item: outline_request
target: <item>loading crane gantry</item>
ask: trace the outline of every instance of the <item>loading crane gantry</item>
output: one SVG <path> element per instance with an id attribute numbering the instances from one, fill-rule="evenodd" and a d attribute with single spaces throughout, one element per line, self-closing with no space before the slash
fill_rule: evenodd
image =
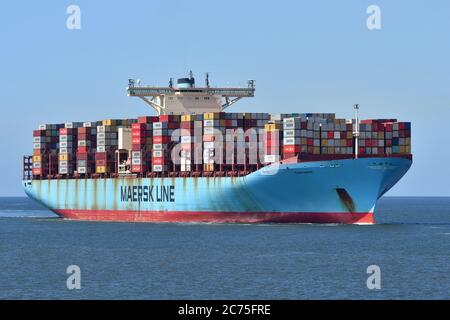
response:
<path id="1" fill-rule="evenodd" d="M 155 109 L 158 115 L 167 114 L 194 114 L 208 112 L 219 112 L 224 110 L 243 98 L 248 97 L 253 97 L 255 91 L 254 80 L 248 80 L 248 87 L 234 87 L 224 88 L 226 87 L 215 88 L 211 87 L 209 81 L 209 73 L 206 74 L 205 83 L 205 87 L 195 87 L 195 80 L 191 71 L 188 78 L 178 78 L 176 87 L 172 84 L 174 79 L 170 78 L 168 87 L 141 86 L 139 80 L 129 79 L 127 89 L 127 96 L 137 96 Z"/>

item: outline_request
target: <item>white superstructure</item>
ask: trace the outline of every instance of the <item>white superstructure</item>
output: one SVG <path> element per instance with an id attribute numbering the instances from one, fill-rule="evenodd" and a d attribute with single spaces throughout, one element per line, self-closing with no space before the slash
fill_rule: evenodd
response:
<path id="1" fill-rule="evenodd" d="M 177 80 L 177 86 L 172 85 L 174 80 L 170 79 L 168 87 L 159 87 L 141 86 L 139 80 L 136 85 L 135 79 L 129 79 L 129 84 L 127 88 L 127 96 L 137 96 L 143 100 L 156 110 L 159 115 L 166 114 L 193 114 L 209 112 L 218 112 L 222 111 L 244 97 L 253 97 L 255 89 L 253 80 L 248 80 L 248 87 L 240 88 L 213 88 L 209 86 L 209 82 L 208 73 L 206 76 L 206 87 L 195 87 L 195 81 L 191 71 L 188 78 L 181 78 Z"/>

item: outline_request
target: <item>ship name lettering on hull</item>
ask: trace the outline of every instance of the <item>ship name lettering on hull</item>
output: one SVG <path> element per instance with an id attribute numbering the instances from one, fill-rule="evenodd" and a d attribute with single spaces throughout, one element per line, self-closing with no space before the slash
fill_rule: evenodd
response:
<path id="1" fill-rule="evenodd" d="M 145 185 L 143 186 L 121 186 L 120 192 L 121 196 L 121 202 L 175 202 L 174 186 L 149 186 Z"/>

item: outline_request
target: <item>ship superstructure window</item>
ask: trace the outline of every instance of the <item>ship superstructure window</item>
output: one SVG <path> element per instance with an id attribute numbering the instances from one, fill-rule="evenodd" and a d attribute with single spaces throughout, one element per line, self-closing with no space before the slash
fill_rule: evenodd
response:
<path id="1" fill-rule="evenodd" d="M 211 98 L 209 97 L 204 97 L 204 100 L 209 100 Z"/>

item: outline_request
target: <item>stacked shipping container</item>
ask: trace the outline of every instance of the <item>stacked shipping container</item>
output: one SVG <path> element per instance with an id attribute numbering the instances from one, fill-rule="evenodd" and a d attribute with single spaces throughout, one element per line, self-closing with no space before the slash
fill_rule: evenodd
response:
<path id="1" fill-rule="evenodd" d="M 73 175 L 75 171 L 79 174 L 111 174 L 117 171 L 115 167 L 119 128 L 128 128 L 131 132 L 131 145 L 128 158 L 131 165 L 131 172 L 144 175 L 150 172 L 182 172 L 186 174 L 199 171 L 208 172 L 244 170 L 256 170 L 261 162 L 265 164 L 273 163 L 280 160 L 297 157 L 301 160 L 313 159 L 316 155 L 322 159 L 338 157 L 351 157 L 354 152 L 354 122 L 335 118 L 333 114 L 286 114 L 270 116 L 264 113 L 233 113 L 215 112 L 195 115 L 165 115 L 123 120 L 104 120 L 100 122 L 72 123 L 61 125 L 42 125 L 33 132 L 33 176 L 46 176 L 50 174 Z M 360 156 L 407 155 L 411 153 L 411 127 L 409 122 L 398 122 L 394 119 L 361 120 L 358 151 Z M 179 161 L 172 161 L 171 152 L 175 143 L 179 143 Z M 172 134 L 176 129 L 181 129 L 173 142 Z"/>
<path id="2" fill-rule="evenodd" d="M 132 124 L 132 153 L 131 151 L 132 170 L 130 170 L 134 173 L 140 173 L 142 174 L 146 172 L 151 171 L 151 164 L 153 144 L 152 138 L 153 134 L 153 123 L 158 121 L 158 117 L 139 117 L 137 123 Z"/>
<path id="3" fill-rule="evenodd" d="M 58 170 L 58 158 L 59 138 L 58 134 L 59 130 L 64 125 L 60 124 L 41 124 L 38 129 L 33 131 L 33 141 L 32 176 L 46 177 L 48 175 L 57 174 Z"/>
<path id="4" fill-rule="evenodd" d="M 76 169 L 76 160 L 77 140 L 78 136 L 77 129 L 82 126 L 82 123 L 74 122 L 65 123 L 65 127 L 59 129 L 59 174 L 64 175 L 69 175 L 73 174 Z"/>

